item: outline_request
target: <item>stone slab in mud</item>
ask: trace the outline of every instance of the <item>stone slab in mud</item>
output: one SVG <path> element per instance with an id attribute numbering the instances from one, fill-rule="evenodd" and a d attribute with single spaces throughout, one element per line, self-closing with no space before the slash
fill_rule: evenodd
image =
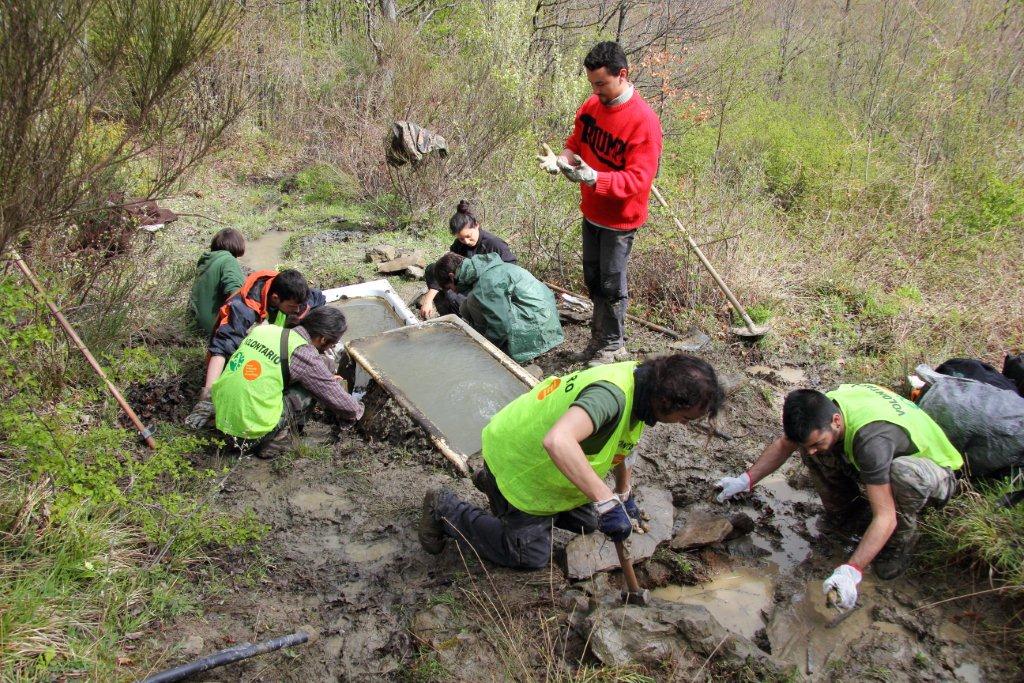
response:
<path id="1" fill-rule="evenodd" d="M 393 259 L 378 264 L 377 268 L 379 273 L 384 274 L 391 274 L 404 271 L 411 267 L 425 268 L 427 264 L 425 258 L 419 251 L 411 253 L 403 254 Z"/>
<path id="2" fill-rule="evenodd" d="M 622 605 L 613 601 L 605 601 L 580 621 L 578 629 L 588 642 L 594 655 L 606 666 L 627 666 L 633 664 L 660 666 L 683 653 L 693 653 L 702 659 L 713 657 L 752 667 L 762 678 L 783 672 L 781 664 L 762 651 L 747 638 L 727 631 L 703 605 L 670 602 L 657 600 L 647 606 Z"/>
<path id="3" fill-rule="evenodd" d="M 723 542 L 729 537 L 733 530 L 733 525 L 728 517 L 692 507 L 683 512 L 684 524 L 671 540 L 671 548 L 677 550 L 685 550 Z"/>
<path id="4" fill-rule="evenodd" d="M 667 541 L 671 536 L 674 509 L 670 492 L 664 489 L 649 487 L 637 487 L 635 494 L 641 509 L 649 515 L 650 530 L 643 534 L 631 534 L 629 541 L 630 553 L 634 562 L 650 557 L 660 543 Z M 600 532 L 575 538 L 566 545 L 565 552 L 566 575 L 571 579 L 585 579 L 598 572 L 618 569 L 620 565 L 614 544 Z"/>

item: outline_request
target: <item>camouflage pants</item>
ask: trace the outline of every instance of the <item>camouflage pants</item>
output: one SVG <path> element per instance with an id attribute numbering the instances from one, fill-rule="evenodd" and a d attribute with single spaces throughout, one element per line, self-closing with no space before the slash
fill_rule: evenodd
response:
<path id="1" fill-rule="evenodd" d="M 872 562 L 874 572 L 880 579 L 887 580 L 901 575 L 908 565 L 918 540 L 918 516 L 926 505 L 942 506 L 949 500 L 955 488 L 955 480 L 950 470 L 939 466 L 929 459 L 915 456 L 895 457 L 890 466 L 889 478 L 897 514 L 897 526 L 884 547 Z M 802 460 L 808 467 L 811 478 L 828 515 L 841 525 L 850 520 L 855 520 L 866 507 L 854 468 L 842 456 L 831 453 L 812 457 L 802 455 Z"/>
<path id="2" fill-rule="evenodd" d="M 945 504 L 951 496 L 955 486 L 955 481 L 950 470 L 943 468 L 926 458 L 914 456 L 901 456 L 893 459 L 890 469 L 890 482 L 898 514 L 899 528 L 916 527 L 916 517 L 927 504 L 940 506 Z M 865 501 L 855 470 L 843 456 L 831 452 L 813 456 L 800 455 L 808 469 L 814 486 L 821 499 L 827 514 L 840 515 L 848 514 L 859 505 L 864 505 Z"/>

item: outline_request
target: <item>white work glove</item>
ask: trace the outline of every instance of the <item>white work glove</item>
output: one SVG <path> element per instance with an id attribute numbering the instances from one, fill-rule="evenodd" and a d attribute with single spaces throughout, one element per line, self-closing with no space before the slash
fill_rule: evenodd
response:
<path id="1" fill-rule="evenodd" d="M 573 155 L 577 165 L 574 166 L 570 164 L 561 157 L 557 157 L 557 164 L 559 169 L 565 177 L 574 182 L 580 183 L 584 183 L 590 186 L 595 185 L 597 180 L 597 171 L 590 167 L 583 161 L 579 155 Z"/>
<path id="2" fill-rule="evenodd" d="M 721 488 L 721 493 L 715 498 L 719 503 L 723 503 L 737 495 L 751 490 L 752 486 L 751 480 L 748 474 L 745 472 L 737 477 L 723 477 L 716 483 L 716 487 Z"/>
<path id="3" fill-rule="evenodd" d="M 357 402 L 362 402 L 366 394 L 366 390 L 362 391 L 354 391 L 350 394 Z"/>
<path id="4" fill-rule="evenodd" d="M 189 427 L 195 430 L 199 430 L 203 428 L 215 414 L 214 404 L 208 400 L 200 400 L 195 405 L 192 412 L 185 418 L 185 424 Z"/>
<path id="5" fill-rule="evenodd" d="M 857 586 L 861 581 L 862 573 L 848 563 L 836 568 L 830 577 L 823 582 L 823 592 L 827 595 L 833 590 L 838 591 L 839 598 L 835 605 L 842 610 L 852 609 L 856 605 L 857 597 Z"/>
<path id="6" fill-rule="evenodd" d="M 538 154 L 536 155 L 539 162 L 540 169 L 550 174 L 554 175 L 559 172 L 558 160 L 559 158 L 545 142 L 543 146 L 545 154 Z"/>

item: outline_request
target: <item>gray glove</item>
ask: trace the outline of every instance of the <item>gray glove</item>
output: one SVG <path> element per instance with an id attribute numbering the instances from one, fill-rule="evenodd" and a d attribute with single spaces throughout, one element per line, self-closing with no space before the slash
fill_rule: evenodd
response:
<path id="1" fill-rule="evenodd" d="M 596 184 L 598 172 L 584 162 L 579 155 L 574 154 L 574 159 L 578 165 L 574 166 L 565 161 L 563 157 L 558 157 L 557 162 L 558 167 L 566 178 L 574 182 L 580 183 L 584 183 L 590 186 Z"/>
<path id="2" fill-rule="evenodd" d="M 195 430 L 200 430 L 214 417 L 215 411 L 213 403 L 208 400 L 200 400 L 195 405 L 190 415 L 186 417 L 185 424 L 189 427 Z"/>

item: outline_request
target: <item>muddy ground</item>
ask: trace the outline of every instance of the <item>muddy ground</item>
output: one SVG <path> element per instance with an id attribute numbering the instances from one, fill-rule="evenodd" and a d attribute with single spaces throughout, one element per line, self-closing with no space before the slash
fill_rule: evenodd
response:
<path id="1" fill-rule="evenodd" d="M 621 579 L 615 572 L 571 586 L 560 569 L 518 573 L 481 563 L 453 543 L 439 558 L 423 553 L 414 532 L 424 491 L 444 484 L 483 504 L 485 499 L 460 477 L 410 424 L 387 432 L 406 435 L 397 444 L 313 421 L 299 455 L 274 461 L 247 459 L 239 463 L 215 502 L 226 510 L 252 511 L 270 528 L 257 557 L 217 557 L 230 574 L 227 589 L 216 591 L 201 613 L 154 625 L 145 642 L 167 667 L 231 645 L 306 630 L 314 635 L 308 644 L 210 672 L 195 681 L 459 680 L 614 680 L 643 673 L 656 680 L 965 680 L 1016 680 L 1015 656 L 989 628 L 984 615 L 997 605 L 969 599 L 927 606 L 975 587 L 957 584 L 958 575 L 934 576 L 914 567 L 904 579 L 881 583 L 866 574 L 860 610 L 830 630 L 819 584 L 852 548 L 852 542 L 823 535 L 816 526 L 820 507 L 798 462 L 792 462 L 743 502 L 720 507 L 713 502 L 713 481 L 743 470 L 776 433 L 782 397 L 795 386 L 829 387 L 838 378 L 817 368 L 761 356 L 758 350 L 735 344 L 709 330 L 715 340 L 698 354 L 712 362 L 734 390 L 712 436 L 705 425 L 658 425 L 644 436 L 635 475 L 637 483 L 667 488 L 672 494 L 677 528 L 695 508 L 726 512 L 745 511 L 758 522 L 753 534 L 682 554 L 664 549 L 639 567 L 642 581 L 657 595 L 655 604 L 703 604 L 720 624 L 770 657 L 760 664 L 735 657 L 724 648 L 705 653 L 685 645 L 608 661 L 604 679 L 585 667 L 601 666 L 585 627 L 588 610 L 625 610 L 614 603 Z M 586 342 L 585 326 L 567 324 L 565 345 L 537 360 L 546 376 L 575 369 L 567 357 Z M 670 340 L 632 325 L 629 346 L 638 355 L 668 351 Z M 198 452 L 195 462 L 210 466 L 236 465 L 237 458 Z M 411 300 L 422 283 L 392 278 L 403 297 Z M 264 567 L 253 580 L 253 565 Z"/>

